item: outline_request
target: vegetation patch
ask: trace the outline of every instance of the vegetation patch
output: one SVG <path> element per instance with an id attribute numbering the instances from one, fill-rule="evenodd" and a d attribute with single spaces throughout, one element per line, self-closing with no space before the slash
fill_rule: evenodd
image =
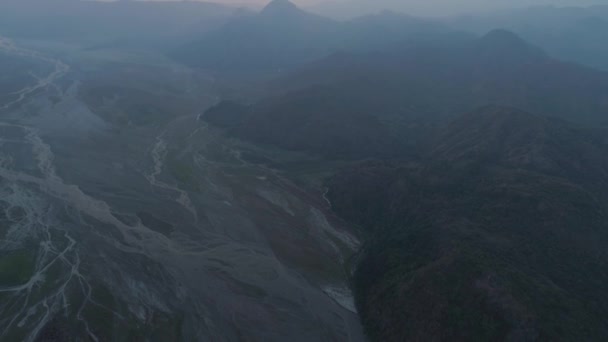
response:
<path id="1" fill-rule="evenodd" d="M 0 283 L 4 286 L 12 286 L 26 283 L 34 273 L 36 264 L 36 254 L 22 249 L 22 250 L 3 252 L 0 255 Z"/>

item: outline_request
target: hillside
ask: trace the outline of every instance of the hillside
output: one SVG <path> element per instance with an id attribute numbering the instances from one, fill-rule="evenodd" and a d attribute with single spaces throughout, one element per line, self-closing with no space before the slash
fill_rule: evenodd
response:
<path id="1" fill-rule="evenodd" d="M 562 122 L 547 119 L 509 108 L 486 107 L 455 120 L 429 148 L 429 152 L 422 163 L 369 163 L 347 170 L 331 179 L 329 197 L 336 212 L 367 229 L 370 237 L 355 278 L 359 311 L 373 340 L 394 341 L 551 340 L 605 340 L 608 336 L 608 329 L 603 319 L 608 313 L 608 302 L 604 295 L 608 289 L 608 277 L 604 271 L 608 257 L 603 248 L 608 241 L 606 191 L 608 176 L 608 147 L 592 133 Z"/>
<path id="2" fill-rule="evenodd" d="M 403 131 L 397 131 L 380 120 L 376 115 L 378 108 L 390 110 L 392 103 L 383 103 L 381 98 L 375 99 L 370 97 L 362 101 L 352 100 L 365 98 L 365 89 L 338 89 L 319 86 L 293 92 L 278 98 L 272 98 L 249 107 L 228 101 L 223 102 L 207 111 L 204 116 L 205 120 L 228 131 L 232 135 L 248 140 L 292 150 L 314 152 L 330 158 L 357 158 L 369 156 L 390 157 L 407 151 L 409 146 L 414 146 L 414 135 L 400 136 Z M 411 123 L 412 133 L 416 127 L 415 123 Z"/>
<path id="3" fill-rule="evenodd" d="M 441 122 L 458 114 L 489 104 L 514 106 L 543 116 L 560 118 L 579 123 L 601 125 L 608 123 L 608 73 L 558 61 L 508 31 L 496 30 L 478 39 L 454 39 L 451 35 L 432 41 L 412 43 L 374 53 L 347 53 L 335 54 L 278 80 L 271 85 L 277 95 L 247 106 L 239 106 L 223 103 L 206 112 L 206 120 L 228 130 L 234 135 L 250 140 L 279 146 L 289 149 L 311 151 L 329 156 L 364 157 L 402 156 L 411 154 L 422 140 L 426 139 Z"/>

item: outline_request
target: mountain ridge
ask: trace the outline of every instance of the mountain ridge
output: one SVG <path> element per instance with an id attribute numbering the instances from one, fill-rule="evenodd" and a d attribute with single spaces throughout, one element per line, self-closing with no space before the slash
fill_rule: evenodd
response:
<path id="1" fill-rule="evenodd" d="M 557 61 L 511 34 L 499 33 L 496 43 L 487 40 L 498 36 L 494 33 L 485 37 L 448 44 L 425 42 L 383 52 L 365 54 L 349 53 L 335 54 L 302 70 L 282 78 L 271 85 L 278 95 L 263 99 L 247 107 L 216 106 L 204 116 L 207 120 L 227 129 L 238 137 L 284 147 L 335 156 L 347 154 L 351 157 L 396 156 L 409 155 L 417 150 L 416 146 L 446 120 L 484 105 L 501 105 L 515 107 L 541 116 L 559 118 L 581 124 L 608 125 L 608 73 Z M 222 114 L 235 120 L 229 124 L 221 120 Z M 343 143 L 338 147 L 330 138 L 339 137 Z M 357 144 L 354 132 L 366 138 Z M 303 128 L 313 126 L 317 129 L 307 132 Z M 502 53 L 507 48 L 511 53 Z"/>
<path id="2" fill-rule="evenodd" d="M 245 18 L 237 18 L 218 29 L 170 53 L 171 57 L 183 63 L 200 68 L 223 71 L 230 70 L 279 71 L 303 65 L 341 50 L 373 50 L 401 42 L 417 36 L 428 36 L 441 35 L 451 31 L 445 25 L 432 21 L 395 14 L 383 14 L 367 16 L 346 22 L 340 22 L 305 11 L 286 0 L 277 0 L 270 3 L 258 14 Z"/>
<path id="3" fill-rule="evenodd" d="M 608 311 L 608 302 L 602 295 L 607 289 L 605 275 L 596 275 L 607 260 L 601 246 L 608 241 L 608 233 L 605 229 L 608 210 L 605 193 L 608 173 L 607 147 L 604 142 L 587 139 L 589 132 L 562 121 L 540 117 L 510 107 L 488 106 L 456 119 L 444 132 L 450 138 L 427 150 L 432 152 L 418 162 L 369 162 L 343 171 L 328 180 L 328 196 L 336 212 L 346 219 L 367 229 L 370 236 L 355 276 L 357 304 L 370 337 L 379 341 L 427 340 L 539 340 L 605 339 L 608 331 L 601 319 Z M 587 172 L 584 167 L 571 166 L 596 164 L 596 171 Z M 529 132 L 517 132 L 513 127 L 533 127 Z M 494 137 L 501 131 L 506 140 Z M 528 158 L 541 160 L 542 167 Z M 490 149 L 491 155 L 477 152 Z M 530 156 L 530 147 L 537 150 Z"/>

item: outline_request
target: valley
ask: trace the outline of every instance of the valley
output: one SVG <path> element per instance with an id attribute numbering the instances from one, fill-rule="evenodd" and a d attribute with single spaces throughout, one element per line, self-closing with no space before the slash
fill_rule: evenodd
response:
<path id="1" fill-rule="evenodd" d="M 0 341 L 62 342 L 91 341 L 335 342 L 470 341 L 608 341 L 608 252 L 608 139 L 607 6 L 543 6 L 446 17 L 417 17 L 387 9 L 401 7 L 380 1 L 369 5 L 379 10 L 339 21 L 286 0 L 274 0 L 259 8 L 240 7 L 231 2 L 157 1 L 7 0 L 0 2 Z M 356 14 L 359 1 L 349 0 L 337 7 Z"/>
<path id="2" fill-rule="evenodd" d="M 0 202 L 0 339 L 32 341 L 56 340 L 129 341 L 203 340 L 232 341 L 244 337 L 265 341 L 364 340 L 349 288 L 349 261 L 360 245 L 352 229 L 330 212 L 321 190 L 297 184 L 275 168 L 249 161 L 255 156 L 282 161 L 289 153 L 274 154 L 228 138 L 198 119 L 201 110 L 212 105 L 216 97 L 212 78 L 149 55 L 126 61 L 122 51 L 108 51 L 106 55 L 69 52 L 72 57 L 68 63 L 59 59 L 66 48 L 44 45 L 37 51 L 35 42 L 14 42 L 2 39 L 2 53 L 13 58 L 31 58 L 31 68 L 48 68 L 47 73 L 25 82 L 15 82 L 14 96 L 1 103 Z M 27 68 L 2 71 L 17 74 L 14 79 L 29 79 Z"/>

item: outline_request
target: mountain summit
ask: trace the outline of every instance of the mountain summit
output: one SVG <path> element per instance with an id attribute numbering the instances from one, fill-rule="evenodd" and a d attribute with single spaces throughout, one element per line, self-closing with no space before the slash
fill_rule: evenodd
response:
<path id="1" fill-rule="evenodd" d="M 278 15 L 282 15 L 294 13 L 298 13 L 302 12 L 295 4 L 288 0 L 273 0 L 265 6 L 261 12 L 262 15 L 269 15 L 273 16 Z"/>
<path id="2" fill-rule="evenodd" d="M 278 70 L 309 62 L 323 56 L 342 41 L 335 34 L 341 24 L 328 19 L 302 10 L 288 0 L 273 0 L 257 15 L 236 18 L 218 29 L 206 35 L 201 39 L 185 46 L 176 53 L 177 58 L 190 64 L 218 70 Z"/>
<path id="3" fill-rule="evenodd" d="M 509 60 L 510 62 L 527 63 L 546 59 L 547 55 L 539 48 L 530 44 L 514 33 L 506 30 L 497 29 L 489 32 L 478 41 L 478 52 L 480 56 L 484 56 L 488 59 L 493 59 L 495 62 Z"/>

